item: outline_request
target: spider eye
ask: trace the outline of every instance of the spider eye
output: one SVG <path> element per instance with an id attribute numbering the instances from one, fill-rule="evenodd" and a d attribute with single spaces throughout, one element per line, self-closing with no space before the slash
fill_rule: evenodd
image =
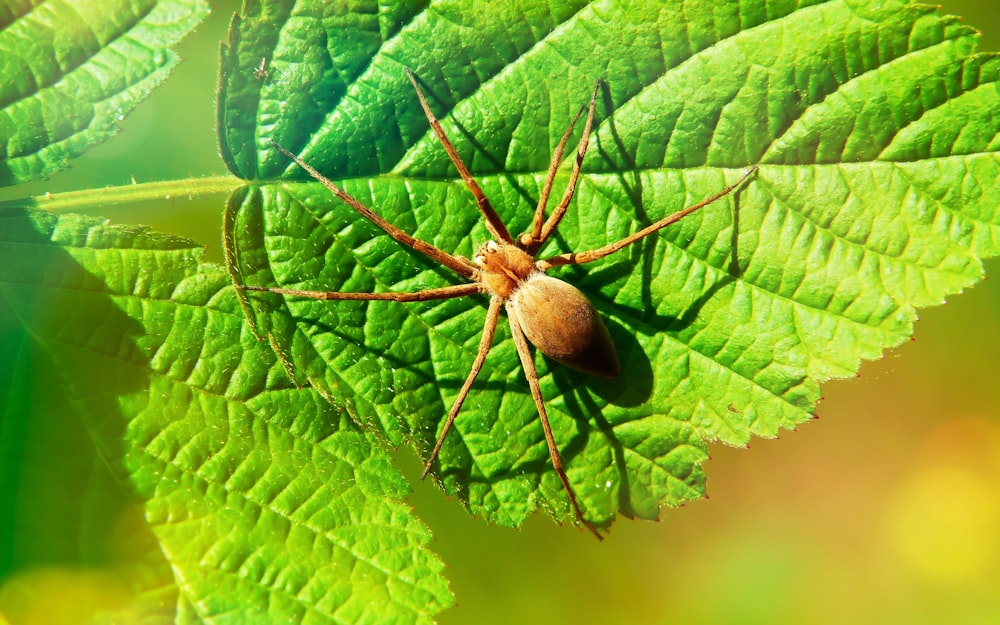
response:
<path id="1" fill-rule="evenodd" d="M 486 243 L 486 247 L 487 251 L 492 252 L 496 252 L 500 249 L 498 245 L 495 241 L 491 240 Z"/>
<path id="2" fill-rule="evenodd" d="M 473 260 L 474 264 L 481 267 L 484 265 L 485 261 L 484 257 L 481 255 L 476 255 Z"/>

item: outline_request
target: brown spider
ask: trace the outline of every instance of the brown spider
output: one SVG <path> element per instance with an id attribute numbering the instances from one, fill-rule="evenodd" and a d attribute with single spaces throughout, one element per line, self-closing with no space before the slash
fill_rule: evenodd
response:
<path id="1" fill-rule="evenodd" d="M 615 348 L 600 316 L 581 291 L 563 281 L 545 274 L 554 267 L 591 262 L 612 254 L 734 191 L 756 170 L 754 166 L 733 183 L 707 199 L 675 213 L 616 242 L 585 252 L 562 254 L 539 260 L 535 255 L 554 232 L 573 197 L 589 141 L 600 82 L 595 83 L 583 133 L 566 190 L 554 212 L 545 220 L 545 210 L 563 151 L 583 108 L 577 113 L 555 149 L 534 216 L 531 230 L 514 239 L 451 144 L 431 109 L 412 71 L 406 69 L 427 119 L 477 203 L 493 238 L 482 246 L 472 261 L 452 254 L 414 237 L 390 224 L 289 151 L 272 141 L 272 146 L 285 154 L 341 200 L 400 243 L 421 253 L 468 279 L 468 283 L 404 293 L 356 293 L 297 290 L 271 287 L 239 286 L 244 289 L 326 300 L 385 300 L 405 302 L 452 298 L 481 293 L 489 295 L 489 305 L 477 356 L 448 414 L 434 448 L 426 462 L 422 476 L 426 478 L 461 407 L 490 350 L 502 307 L 506 310 L 512 335 L 540 418 L 552 462 L 578 520 L 599 538 L 603 536 L 585 519 L 563 467 L 563 463 L 550 426 L 528 341 L 550 358 L 590 374 L 610 378 L 618 377 L 620 367 Z"/>

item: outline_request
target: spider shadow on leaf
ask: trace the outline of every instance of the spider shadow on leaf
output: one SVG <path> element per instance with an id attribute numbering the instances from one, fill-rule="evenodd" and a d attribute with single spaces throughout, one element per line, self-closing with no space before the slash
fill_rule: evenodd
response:
<path id="1" fill-rule="evenodd" d="M 723 274 L 678 314 L 650 314 L 657 306 L 652 290 L 656 246 L 661 243 L 656 236 L 634 245 L 630 259 L 618 259 L 595 271 L 583 272 L 578 265 L 565 277 L 590 293 L 609 324 L 615 342 L 624 356 L 622 360 L 627 364 L 622 376 L 614 380 L 596 380 L 566 368 L 555 369 L 552 376 L 568 412 L 585 421 L 593 421 L 610 445 L 620 485 L 618 507 L 620 514 L 632 517 L 631 486 L 625 460 L 625 449 L 604 413 L 608 406 L 635 407 L 647 402 L 653 390 L 655 373 L 650 360 L 636 337 L 643 332 L 635 326 L 619 326 L 615 318 L 643 319 L 643 324 L 665 334 L 674 334 L 697 322 L 700 311 L 721 290 L 735 282 L 742 272 L 738 255 L 741 189 L 733 194 L 732 224 L 730 233 L 729 258 Z M 651 223 L 643 199 L 643 180 L 637 163 L 625 146 L 617 129 L 615 116 L 606 117 L 605 126 L 619 157 L 628 165 L 614 172 L 638 224 Z M 601 297 L 602 285 L 625 279 L 638 270 L 642 273 L 641 306 L 630 306 Z M 603 135 L 598 135 L 595 144 L 606 163 L 614 162 L 613 155 L 602 140 Z M 595 396 L 600 398 L 601 404 L 594 400 Z"/>

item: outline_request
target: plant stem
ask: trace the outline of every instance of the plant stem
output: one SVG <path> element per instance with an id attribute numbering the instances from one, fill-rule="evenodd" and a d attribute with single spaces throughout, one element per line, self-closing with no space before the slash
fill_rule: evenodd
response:
<path id="1" fill-rule="evenodd" d="M 227 193 L 242 183 L 242 180 L 234 176 L 216 176 L 210 177 L 174 180 L 89 189 L 59 193 L 47 193 L 43 195 L 19 199 L 0 201 L 0 210 L 12 207 L 31 207 L 54 211 L 67 211 L 91 209 L 97 206 L 185 197 L 191 199 L 208 195 Z"/>

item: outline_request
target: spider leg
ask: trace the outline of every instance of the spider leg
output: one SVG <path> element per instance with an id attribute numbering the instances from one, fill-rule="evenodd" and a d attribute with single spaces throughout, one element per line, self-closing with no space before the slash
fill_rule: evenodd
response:
<path id="1" fill-rule="evenodd" d="M 421 479 L 426 478 L 463 403 L 472 385 L 482 368 L 488 353 L 491 348 L 499 316 L 502 300 L 496 296 L 492 296 L 490 302 L 477 355 L 469 373 L 457 397 L 450 410 L 434 448 L 425 464 Z"/>
<path id="2" fill-rule="evenodd" d="M 533 247 L 541 243 L 541 234 L 544 222 L 544 213 L 551 191 L 556 173 L 561 162 L 566 144 L 577 122 L 585 109 L 583 104 L 575 115 L 554 151 L 552 157 L 543 188 L 541 192 L 533 219 L 531 232 L 520 235 L 519 241 L 522 247 L 531 253 L 533 252 Z"/>
<path id="3" fill-rule="evenodd" d="M 635 233 L 620 240 L 602 247 L 581 252 L 558 255 L 538 262 L 537 267 L 543 272 L 556 266 L 581 264 L 590 262 L 603 258 L 624 248 L 700 209 L 731 193 L 743 184 L 745 180 L 759 169 L 755 166 L 743 174 L 737 181 L 703 201 L 678 211 Z"/>
<path id="4" fill-rule="evenodd" d="M 600 79 L 595 84 L 582 137 L 580 141 L 567 187 L 558 205 L 545 223 L 536 243 L 529 249 L 529 253 L 537 252 L 554 231 L 565 214 L 569 204 L 574 196 L 583 160 L 589 146 L 589 140 L 595 114 L 596 102 L 600 87 Z"/>
<path id="5" fill-rule="evenodd" d="M 494 239 L 502 242 L 514 243 L 505 225 L 496 212 L 472 175 L 445 134 L 438 120 L 431 110 L 424 94 L 418 84 L 416 77 L 409 68 L 405 68 L 406 74 L 416 90 L 419 101 L 431 126 L 463 180 L 475 198 L 480 209 L 486 220 L 486 225 Z"/>
<path id="6" fill-rule="evenodd" d="M 578 520 L 600 540 L 604 539 L 596 528 L 585 519 L 576 498 L 564 469 L 561 457 L 551 429 L 540 388 L 537 371 L 515 308 L 508 304 L 506 308 L 513 338 L 541 421 L 553 466 L 567 494 L 572 507 Z"/>
<path id="7" fill-rule="evenodd" d="M 400 243 L 421 253 L 441 264 L 448 267 L 463 277 L 472 278 L 476 272 L 476 268 L 468 261 L 452 255 L 439 248 L 412 236 L 385 220 L 355 198 L 346 192 L 290 151 L 272 141 L 271 145 L 291 159 L 338 198 Z"/>
<path id="8" fill-rule="evenodd" d="M 241 289 L 247 291 L 267 292 L 300 297 L 323 300 L 353 300 L 372 301 L 377 300 L 403 302 L 410 302 L 454 298 L 477 293 L 480 289 L 479 283 L 467 283 L 412 292 L 382 292 L 378 293 L 360 292 L 332 292 L 290 289 L 275 287 L 236 285 Z"/>

